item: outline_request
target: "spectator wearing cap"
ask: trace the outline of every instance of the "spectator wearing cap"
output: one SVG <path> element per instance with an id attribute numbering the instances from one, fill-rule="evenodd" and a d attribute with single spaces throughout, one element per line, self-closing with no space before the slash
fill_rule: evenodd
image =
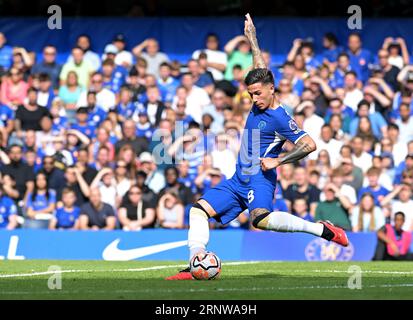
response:
<path id="1" fill-rule="evenodd" d="M 405 213 L 405 221 L 402 228 L 406 231 L 413 231 L 413 208 L 412 191 L 412 186 L 405 183 L 400 183 L 402 184 L 396 186 L 388 195 L 381 200 L 380 205 L 384 207 L 390 204 L 392 214 L 391 218 L 394 222 L 394 213 L 401 211 Z"/>
<path id="2" fill-rule="evenodd" d="M 83 230 L 111 230 L 115 229 L 116 219 L 114 211 L 112 207 L 102 201 L 102 196 L 100 190 L 97 188 L 92 188 L 90 191 L 90 201 L 82 205 L 79 219 L 80 223 L 80 228 Z"/>
<path id="3" fill-rule="evenodd" d="M 243 35 L 239 35 L 232 39 L 225 45 L 224 50 L 228 56 L 228 61 L 226 70 L 224 76 L 225 79 L 230 81 L 233 80 L 233 76 L 232 71 L 233 67 L 238 64 L 242 67 L 243 72 L 246 72 L 248 68 L 252 67 L 252 60 L 251 47 L 249 42 L 247 38 Z"/>
<path id="4" fill-rule="evenodd" d="M 153 156 L 148 152 L 142 152 L 139 157 L 139 169 L 145 172 L 147 176 L 145 183 L 148 187 L 156 193 L 159 193 L 161 189 L 165 187 L 166 183 L 164 174 L 157 170 L 157 165 L 154 160 Z"/>
<path id="5" fill-rule="evenodd" d="M 205 45 L 206 48 L 197 50 L 192 54 L 192 59 L 198 59 L 201 53 L 205 53 L 207 57 L 207 65 L 208 69 L 212 74 L 215 81 L 223 80 L 228 60 L 225 52 L 219 50 L 219 40 L 217 35 L 213 33 L 207 34 Z"/>
<path id="6" fill-rule="evenodd" d="M 159 78 L 159 66 L 164 62 L 169 62 L 169 57 L 164 53 L 159 51 L 159 45 L 157 40 L 153 38 L 150 38 L 145 40 L 141 43 L 134 47 L 132 51 L 133 53 L 138 59 L 141 58 L 145 59 L 147 63 L 147 72 Z M 142 51 L 146 50 L 146 52 Z"/>
<path id="7" fill-rule="evenodd" d="M 62 70 L 60 74 L 60 85 L 64 85 L 67 78 L 68 72 L 73 71 L 77 73 L 78 77 L 79 84 L 84 87 L 88 87 L 89 83 L 89 79 L 92 73 L 97 70 L 91 65 L 89 61 L 85 60 L 84 56 L 84 52 L 82 48 L 75 46 L 72 50 L 73 61 L 69 61 L 64 64 Z"/>
<path id="8" fill-rule="evenodd" d="M 59 75 L 62 69 L 62 66 L 56 62 L 57 51 L 55 46 L 51 45 L 46 45 L 43 49 L 43 57 L 42 61 L 34 65 L 31 69 L 31 75 L 46 73 L 50 78 L 51 82 L 54 89 L 59 89 Z"/>
<path id="9" fill-rule="evenodd" d="M 9 69 L 12 60 L 13 48 L 7 44 L 6 45 L 7 41 L 5 34 L 2 32 L 0 32 L 0 67 L 2 67 L 4 71 L 5 70 Z"/>
<path id="10" fill-rule="evenodd" d="M 148 150 L 148 142 L 146 138 L 142 137 L 136 137 L 136 123 L 132 120 L 128 119 L 123 122 L 122 126 L 123 138 L 116 142 L 115 147 L 115 153 L 118 153 L 121 147 L 127 144 L 131 145 L 136 155 L 140 155 L 143 152 Z"/>
<path id="11" fill-rule="evenodd" d="M 91 77 L 91 85 L 88 90 L 95 92 L 96 96 L 96 104 L 106 112 L 112 109 L 116 106 L 116 97 L 115 93 L 108 89 L 103 86 L 103 75 L 98 72 L 94 72 Z M 80 96 L 77 105 L 78 107 L 82 107 L 87 105 L 87 100 L 88 92 L 84 91 Z"/>
<path id="12" fill-rule="evenodd" d="M 76 46 L 77 46 L 83 50 L 84 54 L 84 59 L 89 62 L 89 63 L 92 67 L 94 71 L 99 69 L 101 65 L 101 61 L 99 55 L 91 50 L 91 44 L 90 37 L 85 34 L 81 34 L 83 35 L 79 35 L 76 42 Z M 67 62 L 73 62 L 73 55 L 69 55 Z"/>
<path id="13" fill-rule="evenodd" d="M 132 53 L 126 50 L 126 39 L 124 35 L 122 34 L 117 34 L 114 38 L 112 42 L 112 44 L 116 47 L 118 51 L 116 55 L 116 57 L 114 61 L 116 65 L 121 66 L 126 69 L 129 70 L 130 68 L 133 64 L 133 57 Z"/>

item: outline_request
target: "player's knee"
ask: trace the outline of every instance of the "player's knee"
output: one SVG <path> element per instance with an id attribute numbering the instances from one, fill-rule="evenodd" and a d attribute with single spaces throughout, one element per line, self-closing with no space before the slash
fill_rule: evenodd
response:
<path id="1" fill-rule="evenodd" d="M 257 209 L 253 209 L 250 214 L 251 216 L 251 220 L 254 227 L 257 228 L 261 229 L 263 228 L 262 224 L 260 224 L 261 221 L 267 217 L 270 213 L 271 212 L 264 208 L 255 208 Z"/>
<path id="2" fill-rule="evenodd" d="M 206 210 L 198 203 L 195 203 L 190 210 L 190 217 L 196 217 L 194 216 L 201 217 L 207 219 L 211 218 L 210 217 Z"/>

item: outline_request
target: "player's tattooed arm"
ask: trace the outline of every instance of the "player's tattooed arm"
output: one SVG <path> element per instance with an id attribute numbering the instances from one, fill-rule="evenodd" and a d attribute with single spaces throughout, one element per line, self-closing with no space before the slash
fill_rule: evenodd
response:
<path id="1" fill-rule="evenodd" d="M 253 62 L 254 68 L 267 68 L 267 67 L 264 61 L 261 51 L 259 47 L 258 42 L 256 35 L 256 30 L 252 20 L 249 14 L 247 14 L 246 17 L 245 25 L 244 30 L 245 35 L 248 39 L 251 45 L 251 49 L 253 54 Z"/>
<path id="2" fill-rule="evenodd" d="M 293 163 L 305 157 L 312 152 L 316 150 L 316 145 L 314 141 L 310 136 L 306 135 L 301 138 L 295 145 L 293 149 L 285 154 L 282 158 L 260 158 L 261 162 L 261 167 L 263 171 L 270 170 L 275 168 L 281 165 L 289 163 Z"/>

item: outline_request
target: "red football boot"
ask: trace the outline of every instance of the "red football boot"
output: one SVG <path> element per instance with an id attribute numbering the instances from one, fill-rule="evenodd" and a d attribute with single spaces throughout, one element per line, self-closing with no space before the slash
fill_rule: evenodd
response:
<path id="1" fill-rule="evenodd" d="M 172 276 L 165 278 L 165 280 L 193 280 L 192 273 L 191 275 L 190 269 L 189 267 L 185 269 L 180 271 L 180 272 Z"/>
<path id="2" fill-rule="evenodd" d="M 324 226 L 326 228 L 333 234 L 333 237 L 330 239 L 326 238 L 327 240 L 335 242 L 345 247 L 347 247 L 349 243 L 349 241 L 345 232 L 342 228 L 334 226 L 330 221 L 320 221 Z M 323 232 L 323 236 L 324 234 L 326 232 Z"/>

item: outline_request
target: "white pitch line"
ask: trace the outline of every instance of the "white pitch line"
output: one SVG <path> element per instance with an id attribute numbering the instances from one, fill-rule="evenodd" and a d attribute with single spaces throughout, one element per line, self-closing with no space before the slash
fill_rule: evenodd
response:
<path id="1" fill-rule="evenodd" d="M 140 272 L 145 271 L 158 270 L 170 268 L 183 268 L 188 266 L 186 265 L 164 265 L 162 266 L 158 266 L 139 268 L 118 269 L 106 270 L 91 270 L 93 269 L 85 270 L 75 270 L 77 269 L 54 271 L 48 271 L 27 273 L 9 274 L 0 275 L 0 278 L 7 278 L 28 277 L 32 277 L 46 275 L 53 275 L 59 273 L 72 273 L 105 272 Z M 232 266 L 240 265 L 253 264 L 260 263 L 260 261 L 244 261 L 240 262 L 231 262 L 223 263 L 223 265 L 227 265 Z"/>

